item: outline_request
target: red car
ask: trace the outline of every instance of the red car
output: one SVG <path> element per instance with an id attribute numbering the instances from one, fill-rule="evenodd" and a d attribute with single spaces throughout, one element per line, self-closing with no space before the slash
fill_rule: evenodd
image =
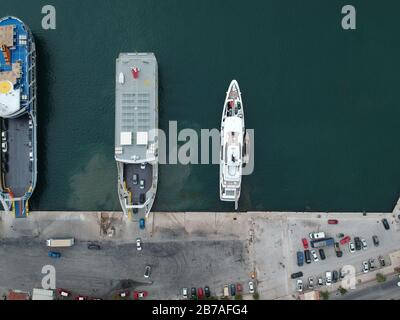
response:
<path id="1" fill-rule="evenodd" d="M 146 291 L 134 291 L 133 296 L 135 300 L 143 299 L 147 297 L 148 296 L 148 292 Z"/>
<path id="2" fill-rule="evenodd" d="M 334 225 L 338 224 L 338 220 L 334 219 L 329 219 L 328 222 L 328 224 L 333 225 Z"/>
<path id="3" fill-rule="evenodd" d="M 57 289 L 58 294 L 63 297 L 69 297 L 71 294 L 72 293 L 64 289 L 58 288 L 60 289 Z"/>
<path id="4" fill-rule="evenodd" d="M 344 237 L 344 238 L 340 240 L 340 244 L 343 245 L 348 244 L 346 243 L 350 242 L 351 238 L 350 236 L 348 236 Z"/>
<path id="5" fill-rule="evenodd" d="M 198 299 L 202 299 L 203 298 L 204 294 L 203 288 L 198 288 Z"/>
<path id="6" fill-rule="evenodd" d="M 242 285 L 238 283 L 237 286 L 237 292 L 240 293 L 243 291 Z"/>
<path id="7" fill-rule="evenodd" d="M 303 238 L 302 241 L 303 246 L 305 250 L 307 250 L 309 245 L 308 244 L 308 240 L 305 238 Z"/>

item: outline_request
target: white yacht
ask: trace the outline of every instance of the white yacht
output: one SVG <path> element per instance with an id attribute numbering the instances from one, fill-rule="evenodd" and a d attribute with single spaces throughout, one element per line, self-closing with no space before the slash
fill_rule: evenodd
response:
<path id="1" fill-rule="evenodd" d="M 244 113 L 240 89 L 237 81 L 233 80 L 229 87 L 224 105 L 221 123 L 221 137 L 220 160 L 220 197 L 221 201 L 235 202 L 235 210 L 238 210 L 238 203 L 241 192 L 242 168 L 244 164 L 245 140 L 245 128 Z"/>

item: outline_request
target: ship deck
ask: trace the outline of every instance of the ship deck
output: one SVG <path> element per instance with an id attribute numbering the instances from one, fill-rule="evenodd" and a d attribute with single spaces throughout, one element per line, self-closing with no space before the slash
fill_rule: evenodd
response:
<path id="1" fill-rule="evenodd" d="M 140 196 L 141 194 L 145 195 L 151 189 L 153 182 L 153 166 L 147 163 L 145 169 L 141 169 L 140 164 L 128 164 L 124 163 L 124 170 L 123 174 L 127 189 L 131 192 L 132 196 L 132 204 L 140 204 Z M 135 185 L 133 182 L 133 177 L 134 173 L 138 175 L 138 183 Z M 140 189 L 139 183 L 141 179 L 145 181 L 145 185 L 144 189 Z M 146 201 L 142 201 L 143 204 Z"/>
<path id="2" fill-rule="evenodd" d="M 4 119 L 7 124 L 7 139 L 8 151 L 4 154 L 2 152 L 2 162 L 5 162 L 8 172 L 5 172 L 3 184 L 4 187 L 8 187 L 12 191 L 14 198 L 23 197 L 32 184 L 32 168 L 29 156 L 31 150 L 30 143 L 30 139 L 32 139 L 32 132 L 29 128 L 29 114 L 25 114 L 15 119 Z"/>

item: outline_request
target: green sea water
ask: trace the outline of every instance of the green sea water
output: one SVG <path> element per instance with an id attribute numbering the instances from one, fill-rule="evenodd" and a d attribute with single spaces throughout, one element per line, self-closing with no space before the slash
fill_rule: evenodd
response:
<path id="1" fill-rule="evenodd" d="M 243 178 L 240 210 L 339 211 L 391 211 L 400 193 L 400 150 L 399 146 L 400 84 L 399 1 L 350 1 L 357 11 L 357 29 L 344 31 L 341 26 L 341 9 L 349 1 L 329 0 L 268 0 L 264 1 L 212 0 L 83 0 L 14 0 L 1 2 L 0 16 L 16 15 L 30 26 L 36 39 L 38 58 L 38 135 L 39 167 L 38 184 L 30 203 L 33 210 L 120 210 L 116 186 L 117 172 L 114 160 L 114 102 L 115 60 L 120 52 L 155 52 L 159 65 L 160 128 L 166 130 L 170 120 L 177 120 L 179 128 L 207 129 L 218 128 L 226 90 L 232 79 L 238 79 L 243 96 L 247 127 L 255 130 L 255 169 L 253 174 Z M 154 211 L 231 211 L 234 205 L 219 202 L 219 167 L 215 165 L 162 165 Z M 47 4 L 54 5 L 57 15 L 56 30 L 43 30 L 41 8 Z"/>

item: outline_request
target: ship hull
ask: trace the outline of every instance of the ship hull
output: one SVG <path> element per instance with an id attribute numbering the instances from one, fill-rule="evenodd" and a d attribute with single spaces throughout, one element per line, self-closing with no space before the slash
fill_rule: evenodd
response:
<path id="1" fill-rule="evenodd" d="M 221 122 L 220 171 L 220 181 L 219 185 L 221 201 L 231 202 L 235 202 L 235 210 L 238 210 L 238 204 L 241 193 L 241 188 L 242 172 L 245 129 L 244 112 L 240 89 L 236 80 L 233 80 L 228 89 L 224 105 Z"/>

